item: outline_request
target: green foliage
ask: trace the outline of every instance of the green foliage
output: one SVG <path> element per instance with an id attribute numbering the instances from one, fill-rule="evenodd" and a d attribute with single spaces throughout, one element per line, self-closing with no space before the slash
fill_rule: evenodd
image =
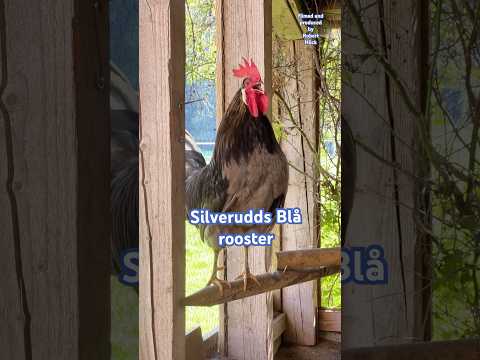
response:
<path id="1" fill-rule="evenodd" d="M 215 23 L 214 4 L 214 0 L 187 0 L 185 13 L 186 21 L 186 77 L 187 83 L 191 84 L 197 81 L 208 80 L 215 80 L 216 51 L 215 32 L 216 28 Z"/>
<path id="2" fill-rule="evenodd" d="M 322 83 L 319 99 L 320 129 L 320 145 L 317 157 L 318 167 L 324 169 L 324 172 L 331 175 L 321 177 L 320 184 L 321 226 L 320 243 L 322 248 L 340 247 L 340 230 L 341 186 L 340 180 L 341 176 L 341 167 L 340 148 L 341 142 L 339 117 L 340 119 L 341 79 L 341 42 L 339 31 L 324 39 L 318 49 Z M 340 274 L 321 279 L 321 306 L 329 308 L 341 308 L 341 287 Z M 333 147 L 335 151 L 333 155 L 328 150 Z"/>
<path id="3" fill-rule="evenodd" d="M 480 99 L 478 88 L 480 84 L 479 58 L 477 53 L 462 44 L 462 38 L 479 42 L 477 31 L 479 19 L 471 20 L 468 10 L 468 2 L 459 3 L 440 0 L 433 0 L 431 4 L 432 50 L 433 67 L 431 85 L 431 99 L 429 111 L 431 125 L 431 146 L 441 155 L 443 159 L 432 159 L 432 174 L 433 184 L 431 188 L 433 224 L 430 232 L 433 242 L 431 267 L 433 271 L 432 288 L 433 339 L 438 340 L 449 340 L 474 336 L 480 332 L 480 254 L 479 241 L 480 193 L 468 184 L 479 184 L 480 178 L 478 151 L 471 147 L 480 140 L 472 125 L 476 115 L 472 113 Z M 449 169 L 447 174 L 440 170 Z"/>

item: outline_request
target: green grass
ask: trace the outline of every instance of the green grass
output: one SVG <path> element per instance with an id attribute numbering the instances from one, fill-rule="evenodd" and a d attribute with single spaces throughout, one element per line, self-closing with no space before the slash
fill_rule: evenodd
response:
<path id="1" fill-rule="evenodd" d="M 209 279 L 213 266 L 213 251 L 205 244 L 201 240 L 197 229 L 192 225 L 186 222 L 186 296 L 204 287 Z M 218 326 L 219 318 L 219 310 L 217 305 L 210 307 L 187 307 L 186 312 L 186 328 L 187 332 L 197 326 L 201 326 L 202 334 L 205 334 Z"/>
<path id="2" fill-rule="evenodd" d="M 138 319 L 138 297 L 134 290 L 120 283 L 116 277 L 111 277 L 111 294 L 112 300 L 111 319 L 112 323 L 111 328 L 112 359 L 119 360 L 125 360 L 138 359 L 138 336 L 139 332 Z M 213 251 L 201 241 L 197 229 L 186 222 L 186 294 L 188 295 L 204 287 L 209 279 L 213 264 Z M 219 313 L 218 306 L 211 307 L 187 307 L 186 312 L 186 328 L 187 332 L 200 325 L 204 335 L 218 326 L 218 319 Z"/>
<path id="3" fill-rule="evenodd" d="M 111 276 L 111 340 L 112 352 L 111 359 L 118 360 L 127 360 L 138 359 L 139 339 L 138 341 L 139 331 L 138 312 L 139 308 L 138 303 L 138 297 L 133 289 L 120 283 L 117 277 Z"/>

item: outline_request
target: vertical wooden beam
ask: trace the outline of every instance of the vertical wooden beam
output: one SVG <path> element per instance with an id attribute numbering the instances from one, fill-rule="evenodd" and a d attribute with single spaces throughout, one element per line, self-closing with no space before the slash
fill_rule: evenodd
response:
<path id="1" fill-rule="evenodd" d="M 140 101 L 141 109 L 140 132 L 140 270 L 140 360 L 185 359 L 185 312 L 180 300 L 185 296 L 185 234 L 184 211 L 184 99 L 185 34 L 184 0 L 141 0 L 140 5 Z"/>
<path id="2" fill-rule="evenodd" d="M 216 126 L 217 130 L 222 119 L 225 109 L 225 84 L 224 79 L 227 74 L 225 73 L 224 58 L 224 51 L 225 47 L 223 15 L 224 7 L 224 0 L 216 0 L 215 3 L 216 29 L 216 44 L 217 48 L 216 69 Z M 227 310 L 228 304 L 219 304 L 219 325 L 217 345 L 219 353 L 223 354 L 227 354 L 228 322 L 228 315 Z M 226 251 L 222 251 L 219 256 L 219 264 L 223 264 L 223 269 L 218 272 L 220 279 L 226 279 L 227 254 Z"/>
<path id="3" fill-rule="evenodd" d="M 315 176 L 314 153 L 311 147 L 316 150 L 318 127 L 318 111 L 317 111 L 315 71 L 312 52 L 313 48 L 304 44 L 303 40 L 284 42 L 292 63 L 296 64 L 292 70 L 292 77 L 288 82 L 286 92 L 283 96 L 292 111 L 293 120 L 289 116 L 290 112 L 284 111 L 282 120 L 289 131 L 282 143 L 282 147 L 290 164 L 289 190 L 285 202 L 285 207 L 298 207 L 302 210 L 303 224 L 299 225 L 282 225 L 282 250 L 290 250 L 314 248 L 318 247 L 318 233 L 316 197 L 317 192 L 312 180 Z M 302 345 L 314 345 L 316 340 L 316 334 L 317 280 L 282 289 L 282 311 L 287 315 L 287 327 L 284 338 L 285 341 Z M 301 136 L 302 131 L 306 137 Z"/>
<path id="4" fill-rule="evenodd" d="M 94 9 L 94 1 L 54 0 L 46 2 L 34 2 L 23 0 L 2 0 L 0 4 L 0 59 L 1 67 L 0 112 L 0 226 L 2 237 L 0 244 L 2 281 L 0 285 L 0 346 L 3 359 L 106 359 L 110 357 L 109 331 L 110 251 L 109 231 L 110 185 L 109 137 L 110 131 L 108 98 L 108 1 L 99 1 Z"/>
<path id="5" fill-rule="evenodd" d="M 217 31 L 219 35 L 217 45 L 218 51 L 217 74 L 217 120 L 221 119 L 224 111 L 241 85 L 241 80 L 232 76 L 232 69 L 237 67 L 242 57 L 253 58 L 258 67 L 264 81 L 266 91 L 271 97 L 271 56 L 272 50 L 271 33 L 272 29 L 271 20 L 271 0 L 241 0 L 237 1 L 217 0 Z M 221 308 L 223 321 L 220 327 L 219 336 L 219 343 L 222 350 L 231 358 L 263 360 L 268 358 L 268 347 L 269 331 L 273 317 L 273 297 L 266 294 L 257 296 L 230 303 L 226 307 Z M 253 273 L 263 273 L 269 270 L 270 262 L 266 248 L 250 248 L 249 255 L 250 266 Z M 243 265 L 243 248 L 230 248 L 227 253 L 226 268 L 228 279 L 232 279 L 241 273 Z"/>
<path id="6" fill-rule="evenodd" d="M 423 305 L 417 303 L 416 272 L 416 242 L 417 238 L 414 209 L 415 205 L 415 180 L 404 172 L 393 170 L 398 167 L 410 173 L 416 173 L 415 154 L 411 145 L 417 141 L 415 135 L 416 119 L 408 109 L 392 77 L 386 74 L 384 67 L 373 57 L 359 61 L 357 54 L 372 54 L 361 34 L 365 34 L 376 49 L 384 54 L 411 98 L 418 102 L 418 111 L 420 111 L 420 84 L 421 50 L 420 33 L 424 27 L 420 22 L 422 18 L 417 1 L 405 1 L 383 0 L 370 7 L 364 7 L 365 1 L 351 2 L 357 6 L 356 14 L 348 10 L 343 17 L 342 63 L 344 68 L 342 91 L 342 114 L 352 130 L 353 136 L 364 145 L 357 147 L 356 167 L 357 175 L 355 197 L 346 235 L 346 247 L 366 246 L 377 244 L 383 246 L 388 267 L 388 282 L 384 285 L 359 285 L 351 282 L 342 286 L 342 346 L 346 348 L 401 343 L 415 340 L 416 308 Z M 371 151 L 395 165 L 390 166 L 371 155 Z M 359 17 L 366 32 L 361 32 L 354 19 Z"/>
<path id="7" fill-rule="evenodd" d="M 80 359 L 104 359 L 110 357 L 110 282 L 111 260 L 110 235 L 111 227 L 110 204 L 110 124 L 109 89 L 110 79 L 109 56 L 109 0 L 76 0 L 74 25 L 75 53 L 76 112 L 77 116 L 76 126 L 78 159 L 77 164 L 78 178 L 77 197 L 79 217 L 77 221 L 78 241 L 77 248 L 79 292 L 79 323 Z"/>

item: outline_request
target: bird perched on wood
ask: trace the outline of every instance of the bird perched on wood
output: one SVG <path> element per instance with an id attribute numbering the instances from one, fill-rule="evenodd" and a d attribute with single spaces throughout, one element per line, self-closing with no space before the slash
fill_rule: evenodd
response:
<path id="1" fill-rule="evenodd" d="M 288 185 L 288 163 L 276 139 L 270 122 L 266 115 L 269 101 L 262 87 L 263 83 L 257 67 L 253 62 L 243 59 L 244 63 L 232 71 L 233 75 L 243 79 L 242 85 L 233 98 L 226 111 L 218 128 L 212 160 L 208 165 L 192 168 L 186 180 L 186 202 L 187 214 L 190 210 L 202 208 L 217 212 L 240 212 L 252 209 L 260 209 L 274 213 L 276 208 L 283 207 Z M 217 235 L 226 233 L 245 234 L 254 232 L 263 233 L 270 231 L 274 222 L 270 225 L 198 225 L 201 237 L 214 251 L 213 271 L 208 284 L 214 284 L 223 292 L 224 281 L 217 277 L 219 252 L 223 249 L 218 245 Z M 255 276 L 251 274 L 248 261 L 248 247 L 244 247 L 244 270 L 239 277 L 243 278 L 245 291 L 249 279 L 258 283 Z"/>
<path id="2" fill-rule="evenodd" d="M 198 147 L 189 133 L 185 132 L 186 204 L 187 211 L 194 208 L 205 208 L 213 211 L 238 212 L 256 208 L 271 212 L 283 206 L 288 186 L 288 166 L 287 161 L 275 137 L 271 124 L 265 115 L 268 110 L 268 98 L 262 89 L 261 77 L 255 64 L 245 60 L 243 65 L 233 71 L 234 76 L 243 78 L 243 82 L 226 111 L 217 133 L 212 161 L 207 165 Z M 138 247 L 138 95 L 118 69 L 112 66 L 111 115 L 112 128 L 111 147 L 111 173 L 112 239 L 113 267 L 116 273 L 120 270 L 119 258 L 124 250 Z M 219 248 L 217 235 L 221 233 L 232 233 L 243 234 L 251 232 L 263 233 L 271 230 L 272 225 L 239 226 L 199 225 L 201 237 L 214 251 L 214 261 L 212 274 L 208 284 L 215 284 L 222 292 L 224 282 L 217 277 Z M 242 275 L 245 290 L 249 279 L 257 281 L 250 271 L 248 261 L 248 248 L 244 248 L 244 270 Z"/>

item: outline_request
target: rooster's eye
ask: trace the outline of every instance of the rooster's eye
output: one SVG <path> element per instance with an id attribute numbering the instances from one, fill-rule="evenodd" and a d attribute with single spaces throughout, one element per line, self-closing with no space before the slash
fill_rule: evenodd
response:
<path id="1" fill-rule="evenodd" d="M 247 78 L 243 80 L 243 88 L 247 87 L 250 83 L 250 80 Z"/>

